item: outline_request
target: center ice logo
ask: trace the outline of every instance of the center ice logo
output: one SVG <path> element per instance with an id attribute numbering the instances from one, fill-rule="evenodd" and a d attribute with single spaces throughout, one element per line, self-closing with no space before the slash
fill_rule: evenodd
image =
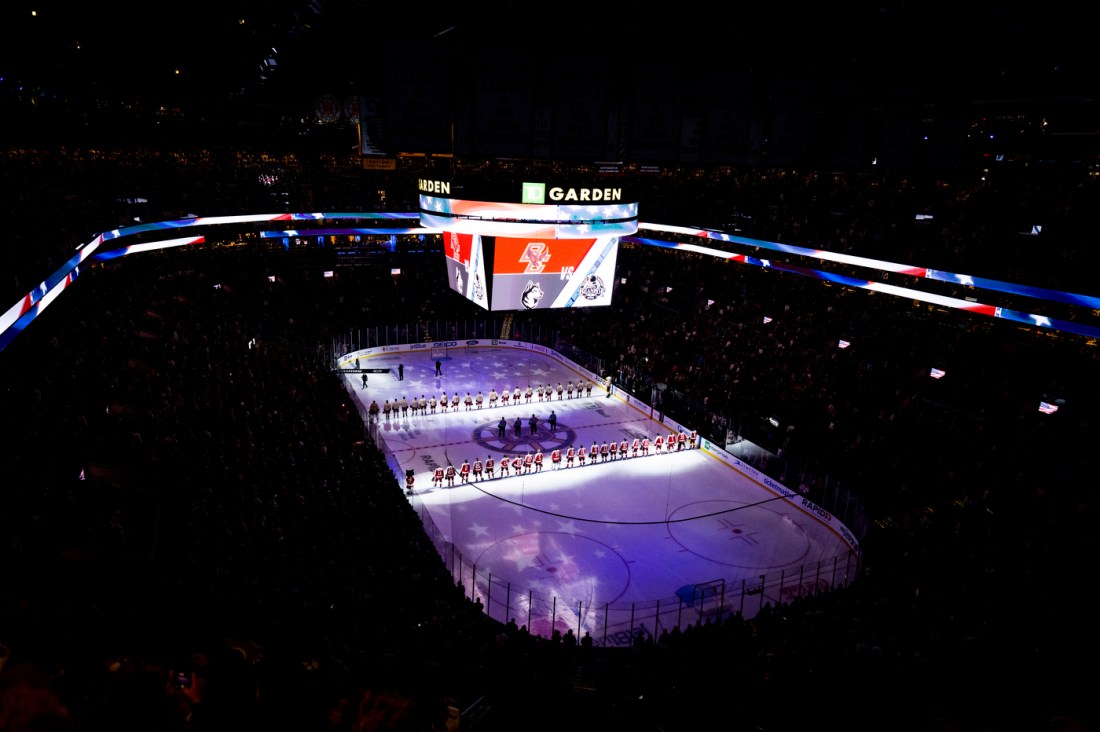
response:
<path id="1" fill-rule="evenodd" d="M 576 444 L 577 438 L 575 431 L 558 423 L 556 429 L 551 433 L 549 426 L 544 421 L 540 421 L 534 434 L 530 433 L 527 421 L 523 419 L 519 436 L 515 434 L 513 421 L 508 421 L 503 438 L 499 434 L 499 426 L 497 422 L 486 423 L 475 429 L 472 438 L 482 448 L 505 453 L 519 453 L 534 452 L 541 449 L 547 455 L 556 449 L 565 450 L 570 444 Z"/>

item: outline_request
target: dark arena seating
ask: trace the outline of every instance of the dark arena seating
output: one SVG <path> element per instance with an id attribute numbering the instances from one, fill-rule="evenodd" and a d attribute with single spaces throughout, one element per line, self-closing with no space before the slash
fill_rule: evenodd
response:
<path id="1" fill-rule="evenodd" d="M 444 288 L 437 244 L 410 239 L 320 276 L 335 265 L 323 248 L 268 246 L 241 230 L 193 246 L 94 264 L 0 354 L 1 408 L 8 426 L 0 468 L 3 585 L 0 594 L 0 726 L 5 729 L 226 730 L 269 728 L 308 730 L 700 729 L 787 730 L 818 723 L 862 730 L 1095 729 L 1089 662 L 1098 648 L 1085 588 L 1095 550 L 1096 344 L 1086 336 L 951 310 L 783 272 L 637 244 L 623 244 L 618 267 L 623 280 L 610 307 L 516 314 L 516 329 L 554 331 L 565 345 L 598 357 L 632 386 L 664 383 L 664 411 L 720 440 L 733 432 L 768 449 L 765 471 L 801 468 L 846 483 L 867 506 L 863 574 L 848 587 L 740 616 L 684 626 L 624 649 L 574 645 L 489 619 L 449 576 L 331 366 L 327 345 L 350 329 L 480 318 L 483 313 Z M 722 228 L 719 201 L 737 199 L 744 236 L 1096 295 L 1081 255 L 1069 255 L 1094 183 L 1074 179 L 913 179 L 756 169 L 705 171 L 670 168 L 644 178 L 643 220 Z M 5 177 L 14 241 L 4 252 L 8 303 L 14 302 L 97 233 L 130 222 L 272 210 L 271 190 L 256 175 L 271 159 L 179 153 L 167 188 L 134 203 L 167 161 L 158 153 L 7 151 Z M 294 161 L 295 184 L 278 203 L 294 211 L 348 210 L 347 186 L 386 192 L 392 210 L 415 211 L 415 165 L 380 176 L 364 171 L 348 160 Z M 1026 221 L 1029 202 L 1060 235 L 1037 263 L 1031 237 L 993 237 L 983 222 L 1002 213 Z M 491 163 L 470 164 L 470 175 L 511 176 Z M 912 223 L 924 206 L 937 210 L 934 229 Z M 766 417 L 779 414 L 788 430 L 770 430 Z"/>
<path id="2" fill-rule="evenodd" d="M 1092 254 L 1100 178 L 1094 25 L 1054 6 L 941 8 L 929 3 L 737 4 L 718 13 L 688 8 L 412 6 L 321 0 L 188 4 L 177 14 L 151 3 L 5 3 L 0 61 L 0 212 L 0 411 L 7 427 L 0 457 L 0 732 L 460 731 L 743 732 L 1074 732 L 1100 730 L 1091 665 L 1100 650 L 1089 586 L 1096 550 L 1100 297 Z M 448 289 L 439 234 L 317 235 L 316 228 L 386 226 L 354 216 L 419 213 L 419 181 L 453 182 L 456 197 L 541 181 L 629 190 L 647 227 L 620 242 L 611 305 L 507 313 L 510 337 L 547 345 L 654 405 L 716 446 L 753 447 L 752 469 L 805 495 L 831 494 L 859 545 L 854 578 L 787 601 L 760 602 L 759 611 L 689 615 L 660 631 L 625 634 L 618 645 L 503 620 L 448 568 L 333 361 L 354 347 L 487 333 L 491 315 Z M 197 221 L 252 214 L 281 218 L 276 238 L 260 220 L 201 226 Z M 194 236 L 188 245 L 119 255 L 127 245 Z"/>

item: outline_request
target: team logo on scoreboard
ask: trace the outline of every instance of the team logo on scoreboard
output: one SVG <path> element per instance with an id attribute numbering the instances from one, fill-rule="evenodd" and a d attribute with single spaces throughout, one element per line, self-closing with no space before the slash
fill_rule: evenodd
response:
<path id="1" fill-rule="evenodd" d="M 520 256 L 519 261 L 528 263 L 523 273 L 534 274 L 543 272 L 546 268 L 546 264 L 551 258 L 550 252 L 545 242 L 537 242 L 528 242 L 522 255 Z"/>
<path id="2" fill-rule="evenodd" d="M 599 277 L 595 275 L 590 275 L 584 281 L 579 289 L 579 294 L 587 300 L 595 300 L 603 296 L 606 290 L 603 280 Z"/>
<path id="3" fill-rule="evenodd" d="M 484 300 L 485 296 L 484 287 L 479 274 L 475 273 L 474 294 L 475 300 Z"/>
<path id="4" fill-rule="evenodd" d="M 525 309 L 532 309 L 536 307 L 538 303 L 544 295 L 539 283 L 529 280 L 526 285 L 521 295 L 521 303 Z"/>

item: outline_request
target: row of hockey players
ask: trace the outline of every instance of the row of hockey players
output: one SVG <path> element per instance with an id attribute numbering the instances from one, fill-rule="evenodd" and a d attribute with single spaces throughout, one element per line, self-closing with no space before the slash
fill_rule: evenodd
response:
<path id="1" fill-rule="evenodd" d="M 565 450 L 558 448 L 552 451 L 550 459 L 555 469 L 562 467 L 563 459 L 565 467 L 573 467 L 575 462 L 582 466 L 589 462 L 599 462 L 650 455 L 651 447 L 654 454 L 669 453 L 698 447 L 697 433 L 694 429 L 689 435 L 683 431 L 668 434 L 667 440 L 663 435 L 657 435 L 652 442 L 646 437 L 599 443 L 593 442 L 591 448 L 570 446 Z M 445 480 L 448 486 L 453 486 L 456 476 L 463 483 L 468 483 L 471 478 L 476 481 L 484 477 L 491 478 L 497 477 L 497 469 L 500 477 L 541 472 L 544 462 L 544 453 L 540 449 L 533 453 L 529 452 L 524 456 L 504 455 L 498 463 L 490 454 L 484 462 L 479 458 L 472 463 L 466 459 L 457 470 L 453 464 L 436 467 L 433 474 L 433 485 L 441 487 Z"/>
<path id="2" fill-rule="evenodd" d="M 469 391 L 461 400 L 457 392 L 449 395 L 444 391 L 437 400 L 434 394 L 430 399 L 423 394 L 419 399 L 403 397 L 399 400 L 386 400 L 380 407 L 373 402 L 370 410 L 373 415 L 380 413 L 387 419 L 391 417 L 408 417 L 411 409 L 412 415 L 423 414 L 434 414 L 438 411 L 445 413 L 449 410 L 458 411 L 463 405 L 466 411 L 484 408 L 487 401 L 490 408 L 500 405 L 505 407 L 510 404 L 531 403 L 536 397 L 539 402 L 552 401 L 555 391 L 551 384 L 534 386 L 528 385 L 524 392 L 518 386 L 512 391 L 502 390 L 499 394 L 495 388 L 490 391 L 487 399 L 480 391 L 474 397 Z M 557 399 L 572 398 L 590 397 L 593 386 L 592 381 L 574 384 L 571 380 L 566 387 L 558 383 L 556 389 Z"/>

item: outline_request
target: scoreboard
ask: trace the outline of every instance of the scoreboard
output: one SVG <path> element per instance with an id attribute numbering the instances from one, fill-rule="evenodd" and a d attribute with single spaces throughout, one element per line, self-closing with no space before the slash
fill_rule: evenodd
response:
<path id="1" fill-rule="evenodd" d="M 452 290 L 487 310 L 502 311 L 611 305 L 620 237 L 636 233 L 638 224 L 638 203 L 624 202 L 621 188 L 571 188 L 526 182 L 520 190 L 524 201 L 548 194 L 555 203 L 471 200 L 447 197 L 451 186 L 446 181 L 420 181 L 420 217 L 422 226 L 443 231 L 448 283 Z"/>

